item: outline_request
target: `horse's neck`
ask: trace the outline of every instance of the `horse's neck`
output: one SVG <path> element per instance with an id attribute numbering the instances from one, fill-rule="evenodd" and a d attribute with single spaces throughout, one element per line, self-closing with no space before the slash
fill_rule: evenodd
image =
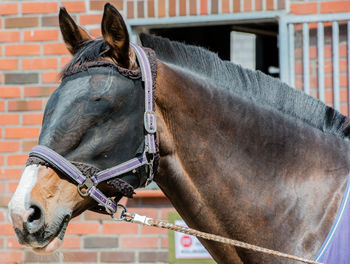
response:
<path id="1" fill-rule="evenodd" d="M 216 89 L 210 89 L 206 83 L 199 82 L 182 72 L 160 63 L 157 81 L 157 106 L 160 113 L 160 144 L 162 157 L 157 182 L 189 225 L 206 231 L 224 235 L 250 242 L 256 242 L 264 246 L 306 256 L 314 254 L 319 248 L 329 229 L 345 188 L 349 166 L 349 147 L 340 139 L 323 133 L 289 117 L 285 117 L 273 110 L 257 106 Z M 226 261 L 219 256 L 224 252 L 211 252 L 222 262 Z M 293 242 L 285 242 L 285 237 L 290 237 Z M 264 234 L 260 235 L 259 227 L 264 228 Z M 300 248 L 300 244 L 308 246 Z"/>

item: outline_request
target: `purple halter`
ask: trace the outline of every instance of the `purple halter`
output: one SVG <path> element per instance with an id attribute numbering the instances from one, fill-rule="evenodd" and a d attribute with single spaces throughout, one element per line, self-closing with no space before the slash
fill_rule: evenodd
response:
<path id="1" fill-rule="evenodd" d="M 91 177 L 87 177 L 70 162 L 62 156 L 46 146 L 38 145 L 33 148 L 29 154 L 30 157 L 37 157 L 44 160 L 58 169 L 78 184 L 78 191 L 83 197 L 90 196 L 106 209 L 107 213 L 112 214 L 116 212 L 117 204 L 112 199 L 105 196 L 97 187 L 99 183 L 119 176 L 123 174 L 134 170 L 142 166 L 148 166 L 148 177 L 145 184 L 146 185 L 153 180 L 153 164 L 154 158 L 157 153 L 155 138 L 156 128 L 156 119 L 153 104 L 153 88 L 151 66 L 145 51 L 137 45 L 131 43 L 138 60 L 141 70 L 145 91 L 145 101 L 144 126 L 146 131 L 145 140 L 145 145 L 143 154 L 120 164 L 116 166 L 99 172 Z M 88 188 L 84 193 L 82 188 Z"/>

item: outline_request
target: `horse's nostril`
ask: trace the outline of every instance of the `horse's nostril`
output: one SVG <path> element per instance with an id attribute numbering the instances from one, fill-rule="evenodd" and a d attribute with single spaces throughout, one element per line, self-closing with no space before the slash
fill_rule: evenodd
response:
<path id="1" fill-rule="evenodd" d="M 30 214 L 27 219 L 25 223 L 23 224 L 25 229 L 30 233 L 34 233 L 41 229 L 44 225 L 44 216 L 43 211 L 40 205 L 35 203 L 32 203 L 29 210 L 30 212 Z"/>
<path id="2" fill-rule="evenodd" d="M 38 206 L 32 205 L 30 208 L 34 210 L 30 216 L 28 217 L 27 222 L 30 223 L 34 222 L 35 220 L 39 220 L 41 217 L 41 210 Z"/>

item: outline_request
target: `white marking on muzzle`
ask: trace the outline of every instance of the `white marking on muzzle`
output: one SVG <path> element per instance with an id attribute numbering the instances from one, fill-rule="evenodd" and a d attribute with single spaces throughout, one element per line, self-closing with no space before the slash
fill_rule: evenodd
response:
<path id="1" fill-rule="evenodd" d="M 30 194 L 37 181 L 38 173 L 39 169 L 39 165 L 31 165 L 26 167 L 22 174 L 19 184 L 8 206 L 9 211 L 10 221 L 13 222 L 14 215 L 21 216 L 22 220 L 26 221 L 29 215 L 28 213 L 31 212 L 30 207 Z"/>

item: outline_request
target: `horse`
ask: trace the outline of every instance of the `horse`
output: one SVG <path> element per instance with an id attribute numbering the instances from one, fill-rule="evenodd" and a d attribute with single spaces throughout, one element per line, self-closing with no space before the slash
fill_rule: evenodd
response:
<path id="1" fill-rule="evenodd" d="M 141 43 L 148 52 L 154 80 L 154 103 L 157 126 L 156 138 L 159 151 L 158 165 L 154 172 L 154 180 L 189 226 L 193 228 L 306 258 L 313 258 L 321 247 L 333 223 L 347 185 L 350 166 L 349 119 L 318 100 L 258 71 L 252 71 L 227 61 L 223 61 L 214 53 L 203 48 L 187 45 L 159 37 L 140 34 Z M 77 166 L 87 164 L 90 171 L 107 169 L 133 157 L 143 149 L 145 133 L 144 122 L 144 91 L 139 62 L 130 43 L 126 24 L 119 12 L 110 4 L 106 3 L 101 24 L 102 38 L 94 39 L 70 17 L 63 7 L 59 14 L 59 24 L 65 44 L 73 57 L 61 74 L 62 82 L 50 97 L 45 109 L 38 145 L 49 148 Z M 90 197 L 81 196 L 76 183 L 45 162 L 28 162 L 18 186 L 9 204 L 9 214 L 19 242 L 30 247 L 37 253 L 50 253 L 58 249 L 62 243 L 69 220 L 85 211 L 96 207 L 96 202 Z M 202 243 L 217 263 L 294 263 L 279 258 L 201 239 Z M 112 180 L 98 184 L 99 189 L 108 197 L 132 196 L 132 192 L 122 193 L 116 190 Z M 135 189 L 144 183 L 138 173 L 131 172 L 119 177 Z"/>

